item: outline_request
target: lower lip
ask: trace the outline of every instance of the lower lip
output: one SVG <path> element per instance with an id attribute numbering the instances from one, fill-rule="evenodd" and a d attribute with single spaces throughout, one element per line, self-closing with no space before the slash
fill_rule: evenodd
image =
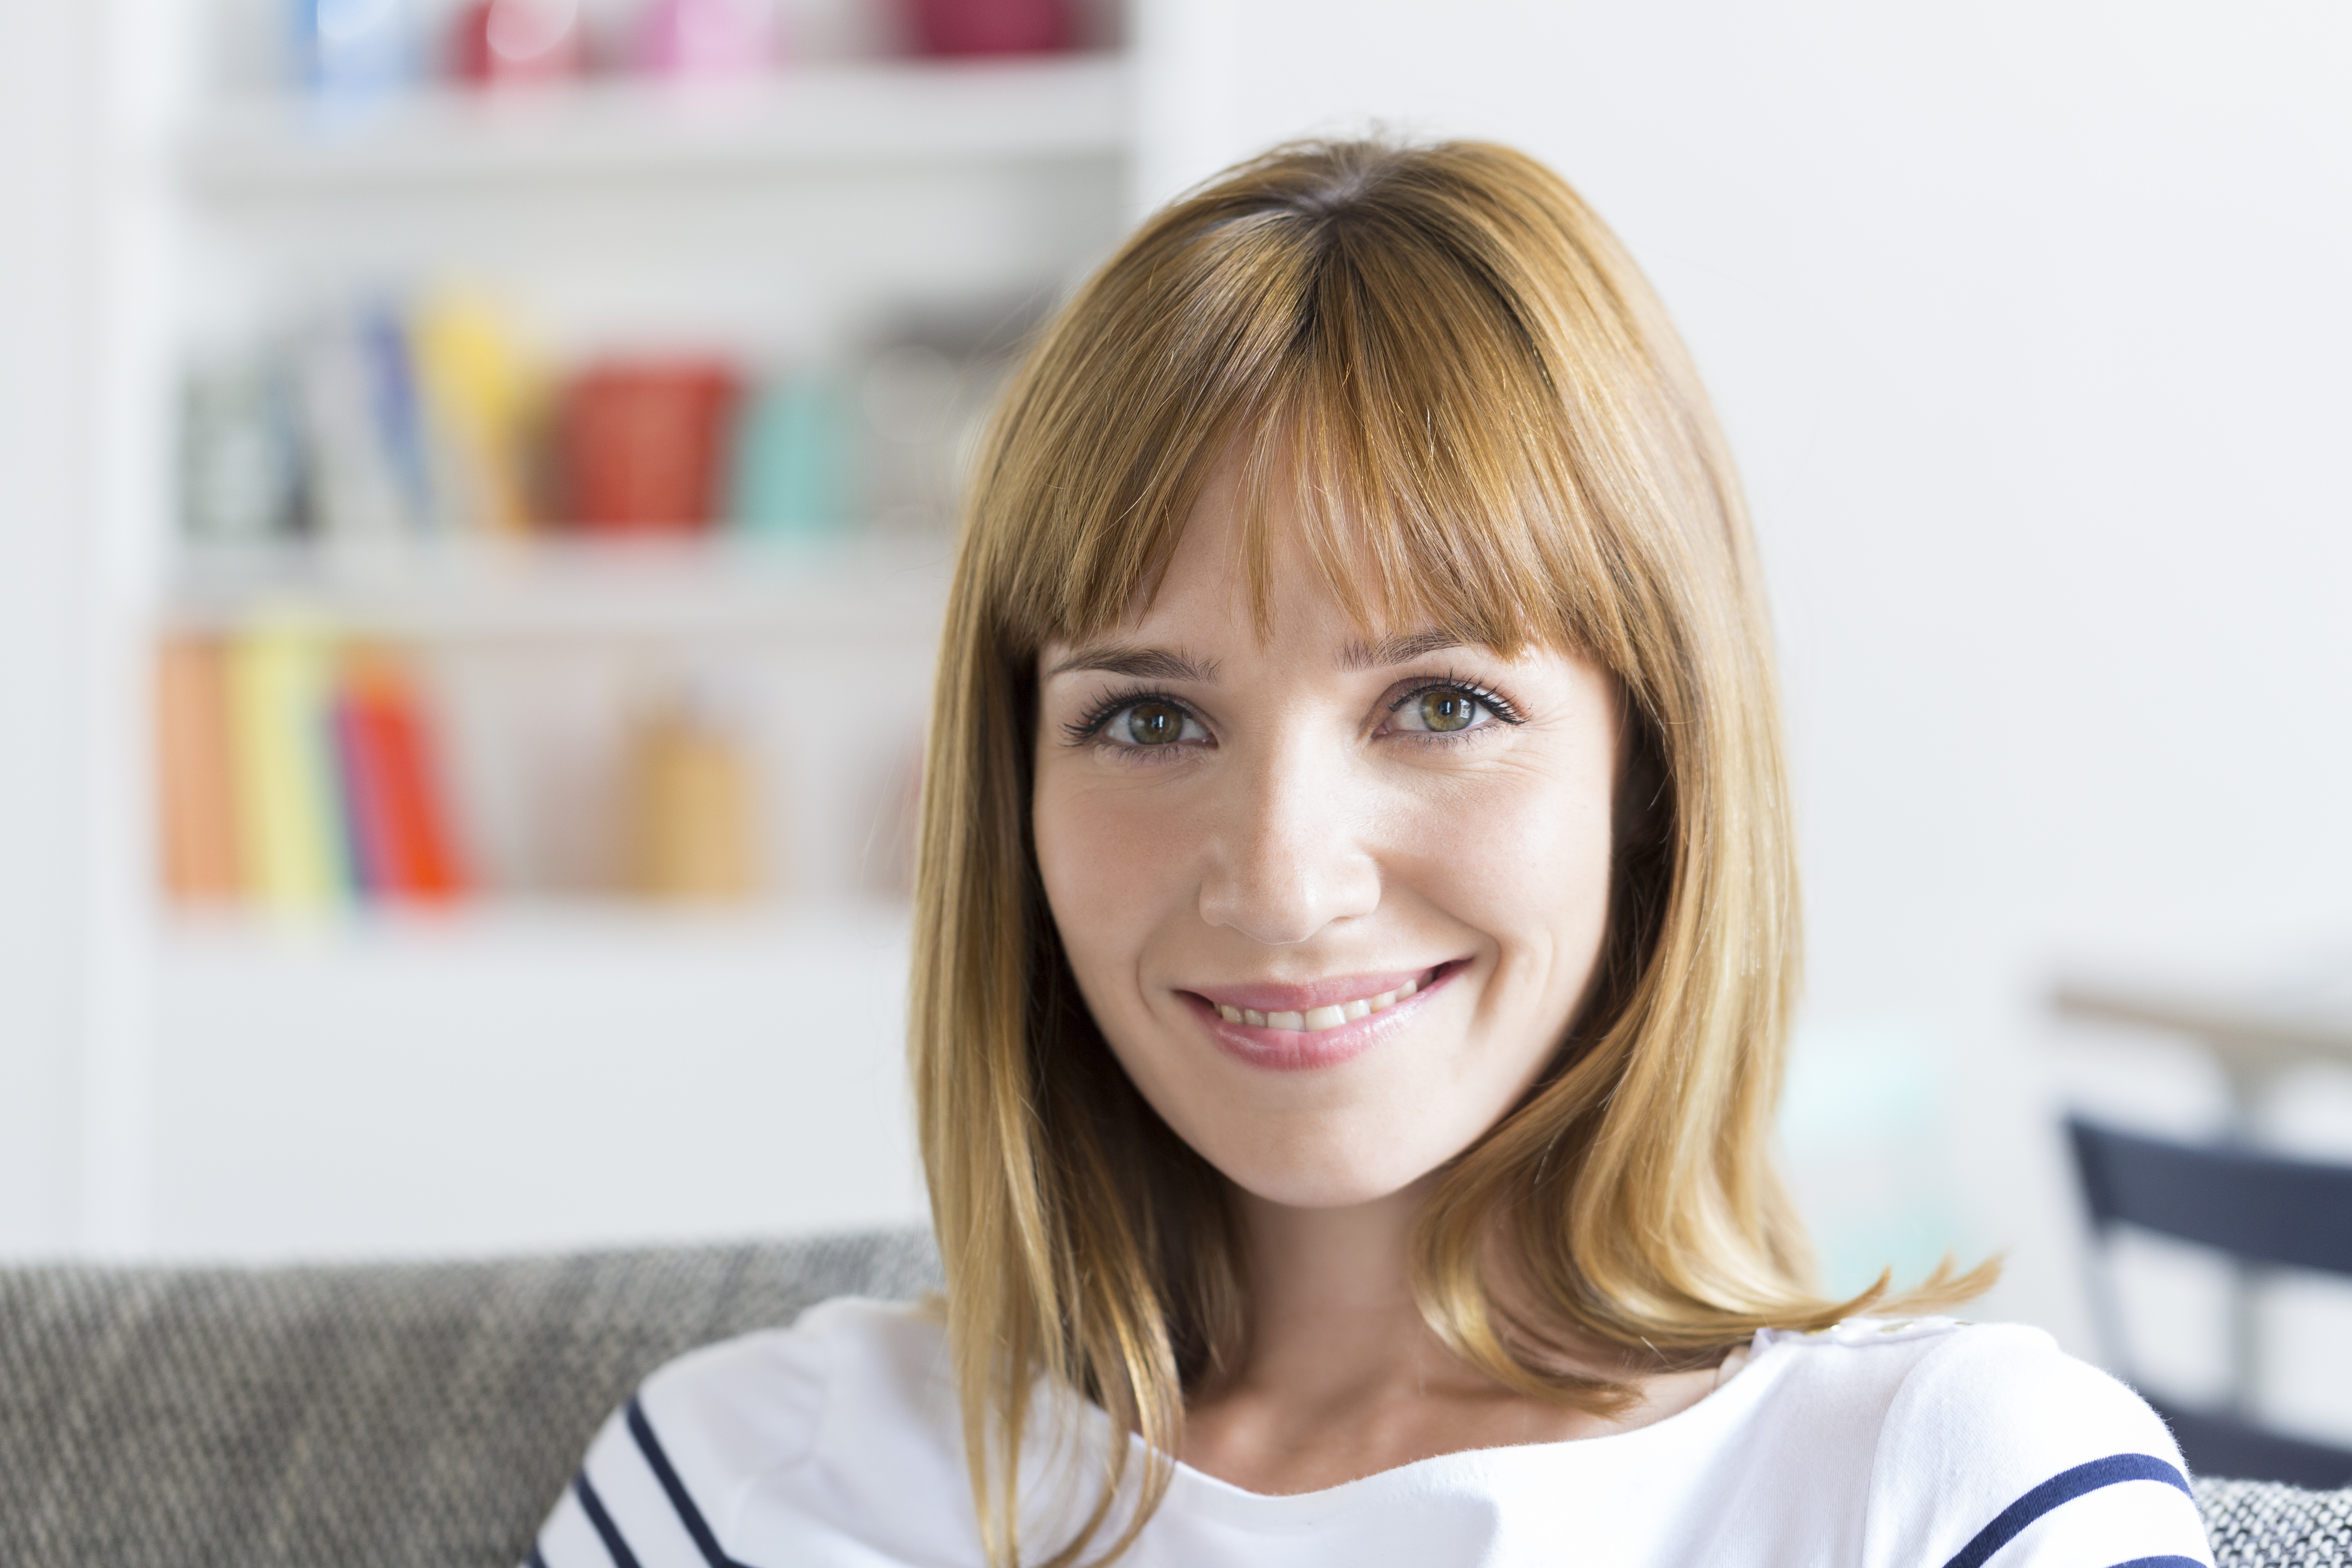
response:
<path id="1" fill-rule="evenodd" d="M 1277 1071 L 1302 1071 L 1338 1066 L 1360 1055 L 1404 1026 L 1426 1001 L 1446 986 L 1465 965 L 1460 960 L 1438 965 L 1415 994 L 1381 1011 L 1328 1030 L 1311 1032 L 1276 1029 L 1227 1021 L 1207 999 L 1188 992 L 1179 994 L 1213 1041 L 1225 1052 L 1250 1066 Z"/>

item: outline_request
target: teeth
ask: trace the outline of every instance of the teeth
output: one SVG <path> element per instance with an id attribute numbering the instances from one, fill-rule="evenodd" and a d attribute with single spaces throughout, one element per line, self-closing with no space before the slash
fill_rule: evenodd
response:
<path id="1" fill-rule="evenodd" d="M 1249 1026 L 1303 1032 L 1318 1032 L 1335 1028 L 1386 1009 L 1416 994 L 1421 988 L 1420 982 L 1409 980 L 1394 990 L 1339 1004 L 1319 1006 L 1301 1012 L 1294 1011 L 1266 1013 L 1219 1004 L 1216 1011 L 1228 1023 L 1246 1023 Z"/>

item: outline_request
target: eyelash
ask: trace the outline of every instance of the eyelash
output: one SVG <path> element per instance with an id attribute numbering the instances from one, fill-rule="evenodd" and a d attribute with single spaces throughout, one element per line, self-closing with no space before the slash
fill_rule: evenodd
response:
<path id="1" fill-rule="evenodd" d="M 1110 721 L 1128 709 L 1145 702 L 1162 703 L 1192 715 L 1191 707 L 1171 694 L 1159 689 L 1131 688 L 1113 690 L 1098 700 L 1078 719 L 1062 726 L 1068 744 L 1076 746 L 1096 742 Z M 1503 723 L 1515 726 L 1526 722 L 1524 716 L 1507 697 L 1478 681 L 1448 674 L 1416 683 L 1388 704 L 1386 710 L 1392 715 L 1421 697 L 1438 690 L 1457 690 L 1473 698 Z M 1421 744 L 1459 744 L 1475 735 L 1479 727 L 1454 732 L 1404 731 Z M 1150 749 L 1121 744 L 1121 749 L 1139 752 Z"/>
<path id="2" fill-rule="evenodd" d="M 1515 726 L 1525 723 L 1525 716 L 1507 696 L 1474 679 L 1456 676 L 1449 670 L 1444 676 L 1417 683 L 1389 705 L 1388 712 L 1400 712 L 1407 704 L 1435 690 L 1455 690 L 1470 696 L 1504 724 Z M 1455 743 L 1475 732 L 1475 729 L 1450 733 L 1417 732 L 1425 741 Z"/>

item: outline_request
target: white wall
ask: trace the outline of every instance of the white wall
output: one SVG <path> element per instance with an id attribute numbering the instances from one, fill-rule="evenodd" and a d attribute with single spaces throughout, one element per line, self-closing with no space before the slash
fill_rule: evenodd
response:
<path id="1" fill-rule="evenodd" d="M 2080 953 L 2285 957 L 2352 931 L 2352 473 L 2342 458 L 2352 423 L 2352 95 L 2342 89 L 2352 23 L 2334 6 L 2097 3 L 1674 5 L 1268 0 L 1152 8 L 1147 20 L 1223 76 L 1191 85 L 1163 77 L 1146 110 L 1161 129 L 1140 196 L 1160 198 L 1227 158 L 1301 132 L 1391 126 L 1516 142 L 1566 173 L 1632 244 L 1690 337 L 1745 466 L 1776 598 L 1805 836 L 1812 975 L 1804 1049 L 1852 1065 L 1882 1052 L 1917 1057 L 1950 1141 L 1965 1239 L 2013 1248 L 2011 1281 L 1986 1310 L 2042 1320 L 2083 1345 L 2067 1192 L 2045 1118 L 2049 1052 L 2040 1000 L 2053 965 Z"/>
<path id="2" fill-rule="evenodd" d="M 98 210 L 91 181 L 100 138 L 96 74 L 97 7 L 73 0 L 14 0 L 0 8 L 0 1251 L 62 1248 L 75 1233 L 82 1002 L 84 794 L 88 661 L 80 597 L 87 590 L 89 539 L 90 329 Z"/>

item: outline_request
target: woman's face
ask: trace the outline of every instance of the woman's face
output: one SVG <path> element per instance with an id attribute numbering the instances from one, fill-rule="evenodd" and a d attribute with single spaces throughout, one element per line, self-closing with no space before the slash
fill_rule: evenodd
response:
<path id="1" fill-rule="evenodd" d="M 1238 498 L 1229 475 L 1211 486 L 1193 513 L 1150 611 L 1095 643 L 1042 649 L 1034 819 L 1042 878 L 1064 944 L 1092 1015 L 1138 1089 L 1181 1137 L 1247 1193 L 1283 1205 L 1328 1208 L 1391 1195 L 1464 1150 L 1516 1102 L 1548 1064 L 1591 981 L 1604 935 L 1619 750 L 1618 686 L 1589 660 L 1547 650 L 1506 659 L 1431 626 L 1358 626 L 1330 594 L 1292 531 L 1276 525 L 1272 629 L 1261 638 L 1237 563 Z"/>

